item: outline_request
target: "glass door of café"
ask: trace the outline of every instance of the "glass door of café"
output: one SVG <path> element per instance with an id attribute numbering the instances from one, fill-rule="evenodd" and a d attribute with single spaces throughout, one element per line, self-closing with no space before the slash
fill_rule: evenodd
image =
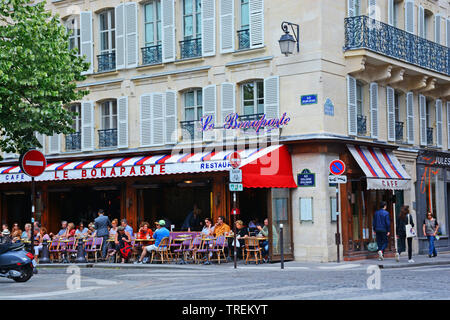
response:
<path id="1" fill-rule="evenodd" d="M 281 245 L 283 245 L 284 260 L 293 260 L 292 224 L 291 204 L 290 189 L 286 188 L 272 188 L 269 193 L 268 201 L 269 223 L 269 253 L 271 261 L 280 261 L 281 257 Z M 283 243 L 280 242 L 280 224 L 283 224 Z"/>

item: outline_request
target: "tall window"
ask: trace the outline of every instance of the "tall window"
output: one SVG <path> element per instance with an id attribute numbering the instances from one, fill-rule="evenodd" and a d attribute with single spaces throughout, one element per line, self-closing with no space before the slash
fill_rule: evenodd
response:
<path id="1" fill-rule="evenodd" d="M 153 1 L 144 5 L 145 35 L 145 46 L 147 47 L 161 44 L 161 1 Z"/>
<path id="2" fill-rule="evenodd" d="M 363 84 L 359 82 L 357 82 L 356 85 L 356 94 L 357 110 L 357 114 L 358 116 L 362 116 L 364 114 L 363 105 Z"/>
<path id="3" fill-rule="evenodd" d="M 241 16 L 240 14 L 241 22 L 241 30 L 248 30 L 249 28 L 249 0 L 241 0 L 241 11 L 240 9 Z"/>
<path id="4" fill-rule="evenodd" d="M 400 28 L 399 27 L 399 23 L 398 18 L 401 11 L 401 7 L 402 3 L 398 1 L 394 1 L 393 10 L 393 23 L 394 27 Z"/>
<path id="5" fill-rule="evenodd" d="M 201 89 L 198 89 L 194 90 L 188 91 L 184 93 L 184 113 L 185 121 L 192 121 L 199 120 L 201 119 L 203 115 L 202 100 L 202 91 Z"/>
<path id="6" fill-rule="evenodd" d="M 76 17 L 72 17 L 68 18 L 65 22 L 65 25 L 67 32 L 69 36 L 69 48 L 70 50 L 75 49 L 77 52 L 78 57 L 80 54 L 81 43 L 80 32 L 80 25 L 79 16 L 74 16 Z"/>
<path id="7" fill-rule="evenodd" d="M 73 130 L 74 128 L 75 132 L 81 132 L 81 106 L 80 104 L 71 105 L 69 110 L 74 113 L 77 113 L 77 115 L 75 115 L 71 118 L 73 119 L 72 128 Z"/>
<path id="8" fill-rule="evenodd" d="M 394 101 L 395 119 L 396 121 L 400 121 L 400 117 L 399 100 L 399 94 L 396 90 L 394 93 Z"/>
<path id="9" fill-rule="evenodd" d="M 117 103 L 114 99 L 109 101 L 103 102 L 101 106 L 102 129 L 104 130 L 113 129 L 117 129 Z"/>
<path id="10" fill-rule="evenodd" d="M 104 11 L 99 14 L 100 28 L 100 53 L 103 54 L 115 52 L 115 20 L 114 9 Z"/>
<path id="11" fill-rule="evenodd" d="M 183 0 L 183 29 L 184 39 L 187 40 L 195 38 L 201 38 L 201 0 Z"/>
<path id="12" fill-rule="evenodd" d="M 241 94 L 242 98 L 242 103 L 244 115 L 259 114 L 264 113 L 264 85 L 262 80 L 257 80 L 259 81 L 254 81 L 246 83 L 241 86 L 242 90 Z"/>

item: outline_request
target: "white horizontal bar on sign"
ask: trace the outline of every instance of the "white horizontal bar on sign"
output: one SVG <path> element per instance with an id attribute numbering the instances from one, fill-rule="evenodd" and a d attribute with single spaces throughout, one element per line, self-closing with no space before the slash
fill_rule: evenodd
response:
<path id="1" fill-rule="evenodd" d="M 25 161 L 25 165 L 30 166 L 37 166 L 41 167 L 44 166 L 44 162 L 43 161 L 27 160 Z"/>

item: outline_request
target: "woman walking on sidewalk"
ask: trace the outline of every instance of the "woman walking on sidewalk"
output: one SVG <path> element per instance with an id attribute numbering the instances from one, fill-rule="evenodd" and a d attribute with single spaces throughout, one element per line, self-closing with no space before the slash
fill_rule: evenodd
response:
<path id="1" fill-rule="evenodd" d="M 410 224 L 414 229 L 414 222 L 412 217 L 409 211 L 409 206 L 401 206 L 400 214 L 397 220 L 396 229 L 397 236 L 398 242 L 398 252 L 396 258 L 398 262 L 399 260 L 400 254 L 406 251 L 406 240 L 408 244 L 408 263 L 413 263 L 414 261 L 412 258 L 412 241 L 413 237 L 407 237 L 406 229 L 406 225 Z"/>
<path id="2" fill-rule="evenodd" d="M 436 249 L 434 243 L 436 235 L 438 231 L 438 227 L 439 227 L 437 220 L 434 218 L 432 213 L 428 211 L 427 216 L 428 217 L 424 220 L 423 227 L 423 234 L 427 236 L 429 243 L 429 258 L 434 257 L 438 256 L 437 255 Z"/>

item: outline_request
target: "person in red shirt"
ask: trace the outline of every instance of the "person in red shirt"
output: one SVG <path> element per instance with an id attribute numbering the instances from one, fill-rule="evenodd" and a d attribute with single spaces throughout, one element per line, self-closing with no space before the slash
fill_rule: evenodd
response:
<path id="1" fill-rule="evenodd" d="M 153 235 L 153 233 L 149 226 L 149 223 L 147 222 L 142 222 L 140 226 L 140 228 L 138 232 L 137 239 L 152 239 Z M 142 245 L 148 245 L 151 243 L 147 242 L 142 242 Z"/>
<path id="2" fill-rule="evenodd" d="M 76 229 L 74 223 L 69 223 L 67 228 L 66 232 L 63 237 L 68 238 L 74 237 L 76 232 Z"/>

